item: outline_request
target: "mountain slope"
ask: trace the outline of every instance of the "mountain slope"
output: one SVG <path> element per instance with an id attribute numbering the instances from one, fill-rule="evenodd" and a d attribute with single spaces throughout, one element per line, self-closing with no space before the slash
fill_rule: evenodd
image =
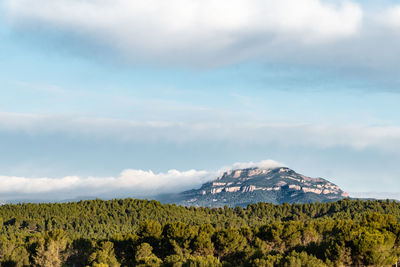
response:
<path id="1" fill-rule="evenodd" d="M 225 172 L 219 177 L 213 181 L 203 184 L 200 189 L 195 189 L 183 192 L 177 195 L 174 202 L 187 206 L 199 206 L 218 207 L 226 205 L 231 206 L 246 206 L 251 203 L 266 202 L 277 204 L 286 203 L 304 203 L 320 201 L 321 202 L 335 201 L 349 196 L 336 185 L 322 178 L 313 178 L 302 175 L 286 167 L 269 169 L 255 168 L 239 169 Z"/>

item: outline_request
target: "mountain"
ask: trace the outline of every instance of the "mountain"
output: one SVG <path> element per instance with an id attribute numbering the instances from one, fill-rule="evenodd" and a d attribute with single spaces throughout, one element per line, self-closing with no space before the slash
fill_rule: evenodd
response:
<path id="1" fill-rule="evenodd" d="M 200 189 L 195 189 L 183 192 L 173 197 L 175 203 L 187 206 L 196 206 L 219 207 L 226 205 L 231 207 L 238 206 L 244 207 L 252 203 L 263 202 L 267 202 L 275 204 L 290 203 L 297 202 L 295 203 L 323 202 L 334 201 L 348 197 L 347 193 L 343 191 L 336 185 L 322 178 L 313 178 L 302 175 L 286 167 L 281 167 L 272 169 L 254 168 L 238 169 L 225 172 L 218 178 L 210 182 L 203 184 Z"/>

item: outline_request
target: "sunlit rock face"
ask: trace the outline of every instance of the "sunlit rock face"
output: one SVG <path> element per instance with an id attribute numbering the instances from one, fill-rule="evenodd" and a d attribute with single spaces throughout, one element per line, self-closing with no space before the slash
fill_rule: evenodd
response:
<path id="1" fill-rule="evenodd" d="M 272 169 L 252 168 L 232 170 L 224 172 L 216 179 L 210 182 L 203 184 L 201 188 L 188 191 L 179 194 L 175 202 L 182 205 L 218 207 L 226 205 L 231 206 L 246 206 L 251 203 L 266 202 L 277 204 L 285 203 L 305 203 L 318 201 L 321 202 L 333 201 L 348 197 L 347 193 L 343 191 L 336 185 L 322 178 L 313 178 L 302 175 L 286 167 L 281 167 Z"/>

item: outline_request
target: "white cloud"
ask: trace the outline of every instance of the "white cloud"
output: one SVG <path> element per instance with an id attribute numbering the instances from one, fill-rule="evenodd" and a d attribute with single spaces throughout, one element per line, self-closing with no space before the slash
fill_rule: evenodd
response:
<path id="1" fill-rule="evenodd" d="M 87 47 L 82 52 L 95 51 L 100 53 L 102 58 L 116 58 L 125 62 L 137 64 L 152 64 L 208 67 L 225 65 L 246 60 L 254 60 L 258 62 L 292 64 L 336 69 L 349 73 L 349 70 L 368 70 L 368 76 L 373 71 L 377 77 L 398 71 L 400 59 L 400 35 L 398 34 L 400 6 L 396 5 L 388 5 L 384 8 L 377 4 L 371 8 L 368 3 L 345 0 L 335 1 L 313 0 L 178 0 L 150 0 L 145 2 L 136 0 L 3 0 L 4 15 L 14 30 L 26 32 L 43 38 L 45 42 L 53 42 L 61 35 L 63 45 L 73 39 L 73 51 L 77 52 L 76 47 Z"/>
<path id="2" fill-rule="evenodd" d="M 246 168 L 250 167 L 273 168 L 282 166 L 284 165 L 269 159 L 260 162 L 236 163 L 229 167 L 225 167 L 217 171 L 196 170 L 180 171 L 173 169 L 166 172 L 155 173 L 151 171 L 129 169 L 122 171 L 118 177 L 88 177 L 70 176 L 59 178 L 40 177 L 42 178 L 26 177 L 0 176 L 0 197 L 8 199 L 15 198 L 37 198 L 54 197 L 58 200 L 68 198 L 75 198 L 83 195 L 95 197 L 108 196 L 119 197 L 123 196 L 142 197 L 151 196 L 168 193 L 175 193 L 199 187 L 201 184 L 214 179 L 223 171 L 230 169 Z"/>
<path id="3" fill-rule="evenodd" d="M 29 197 L 33 195 L 40 196 L 55 194 L 59 200 L 61 198 L 75 197 L 83 194 L 89 196 L 100 196 L 106 194 L 112 194 L 117 195 L 123 193 L 128 193 L 134 196 L 150 196 L 158 194 L 177 192 L 195 187 L 200 185 L 206 181 L 214 178 L 215 173 L 204 171 L 191 170 L 187 171 L 170 170 L 165 173 L 154 173 L 150 171 L 127 169 L 122 172 L 118 177 L 87 177 L 69 176 L 61 178 L 50 178 L 46 177 L 38 178 L 0 176 L 0 196 L 11 195 L 15 195 Z"/>
<path id="4" fill-rule="evenodd" d="M 292 146 L 299 146 L 323 148 L 340 147 L 346 147 L 357 150 L 371 148 L 387 152 L 400 153 L 400 127 L 396 125 L 371 126 L 367 125 L 340 125 L 318 124 L 280 124 L 256 122 L 240 123 L 191 123 L 160 121 L 136 121 L 106 118 L 61 116 L 51 116 L 28 114 L 6 113 L 0 113 L 0 132 L 15 132 L 41 136 L 51 134 L 80 139 L 84 138 L 106 140 L 113 142 L 135 142 L 146 143 L 165 142 L 177 144 L 197 143 L 202 141 L 214 143 L 225 142 L 242 145 L 274 144 L 285 147 Z"/>
<path id="5" fill-rule="evenodd" d="M 237 162 L 228 167 L 225 167 L 221 169 L 223 170 L 236 169 L 241 169 L 257 167 L 259 168 L 268 169 L 282 167 L 286 167 L 286 165 L 282 163 L 272 160 L 263 160 L 259 162 L 251 162 L 253 161 L 247 162 Z"/>
<path id="6" fill-rule="evenodd" d="M 12 24 L 26 28 L 50 30 L 67 32 L 110 48 L 121 53 L 135 62 L 140 61 L 187 63 L 196 65 L 216 63 L 221 64 L 236 61 L 252 56 L 280 54 L 293 49 L 300 50 L 304 49 L 313 51 L 313 45 L 330 43 L 356 36 L 362 24 L 363 12 L 358 4 L 345 0 L 335 4 L 317 0 L 171 0 L 150 0 L 145 2 L 137 0 L 90 0 L 86 1 L 74 0 L 5 0 L 4 4 L 8 19 Z"/>
<path id="7" fill-rule="evenodd" d="M 378 19 L 380 22 L 388 27 L 392 28 L 395 30 L 400 28 L 400 5 L 399 5 L 388 8 L 378 16 Z"/>

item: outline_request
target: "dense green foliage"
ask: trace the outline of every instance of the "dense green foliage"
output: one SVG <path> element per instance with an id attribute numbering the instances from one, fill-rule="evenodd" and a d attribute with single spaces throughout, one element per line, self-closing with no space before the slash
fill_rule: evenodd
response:
<path id="1" fill-rule="evenodd" d="M 100 200 L 84 201 L 71 203 L 0 205 L 0 266 L 185 266 L 392 266 L 400 257 L 400 204 L 392 201 L 356 201 L 345 200 L 329 203 L 278 205 L 262 203 L 250 205 L 246 208 L 199 208 L 164 205 L 155 201 L 126 199 L 106 201 Z"/>

